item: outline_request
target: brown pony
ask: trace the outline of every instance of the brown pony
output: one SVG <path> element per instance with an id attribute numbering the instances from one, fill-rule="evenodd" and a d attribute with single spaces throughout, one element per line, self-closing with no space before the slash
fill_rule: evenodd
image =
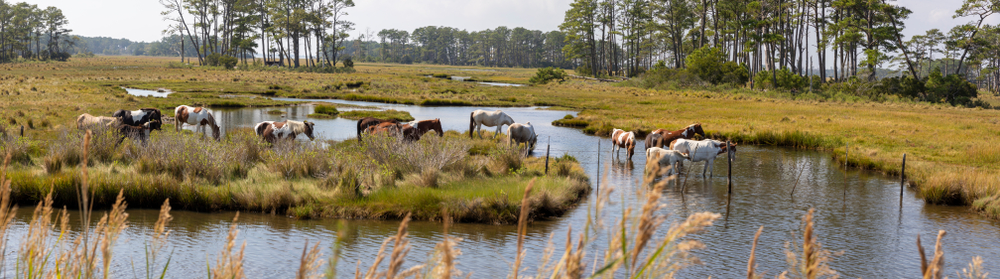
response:
<path id="1" fill-rule="evenodd" d="M 414 122 L 413 126 L 415 127 L 416 133 L 421 136 L 431 130 L 436 131 L 439 137 L 443 137 L 444 132 L 440 122 L 439 118 L 429 120 L 423 120 Z"/>
<path id="2" fill-rule="evenodd" d="M 668 131 L 664 129 L 659 129 L 655 130 L 650 134 L 657 134 L 661 137 L 658 141 L 654 140 L 652 145 L 648 140 L 652 138 L 647 136 L 646 148 L 653 147 L 653 146 L 663 148 L 670 145 L 674 141 L 678 139 L 690 139 L 694 137 L 694 135 L 700 135 L 704 138 L 707 137 L 702 128 L 700 123 L 696 123 L 688 126 L 683 129 L 675 131 Z"/>
<path id="3" fill-rule="evenodd" d="M 399 122 L 395 119 L 391 119 L 385 120 L 372 117 L 367 117 L 360 119 L 357 123 L 357 136 L 358 140 L 361 140 L 361 136 L 363 132 L 367 132 L 370 127 L 379 125 L 385 123 L 391 123 L 395 124 Z"/>
<path id="4" fill-rule="evenodd" d="M 364 132 L 370 134 L 374 135 L 379 134 L 386 133 L 391 136 L 397 136 L 401 135 L 404 125 L 398 123 L 390 122 L 384 122 L 376 125 L 372 125 L 367 127 Z"/>

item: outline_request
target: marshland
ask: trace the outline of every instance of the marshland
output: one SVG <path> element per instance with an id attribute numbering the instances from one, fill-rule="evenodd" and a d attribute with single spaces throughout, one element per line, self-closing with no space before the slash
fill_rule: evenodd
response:
<path id="1" fill-rule="evenodd" d="M 68 23 L 105 21 L 68 4 L 63 9 L 0 1 L 0 241 L 0 278 L 228 277 L 235 278 L 500 278 L 713 278 L 811 278 L 986 278 L 1000 267 L 1000 150 L 995 142 L 999 135 L 1000 29 L 990 24 L 1000 5 L 984 0 L 938 3 L 870 1 L 628 1 L 576 0 L 558 5 L 545 1 L 470 2 L 468 9 L 487 9 L 489 16 L 426 10 L 421 0 L 375 5 L 347 0 L 241 1 L 162 0 L 156 12 L 142 8 L 116 13 L 119 20 L 165 36 L 149 43 L 76 34 L 117 34 L 131 30 Z M 488 20 L 500 15 L 506 24 L 529 26 L 536 20 L 562 18 L 555 32 L 501 27 L 477 31 L 464 31 L 464 24 Z M 682 162 L 675 170 L 645 152 L 656 136 L 690 139 L 654 152 Z M 428 24 L 426 18 L 458 20 L 459 28 L 436 26 L 375 31 L 363 26 Z M 503 124 L 483 127 L 481 138 L 471 130 L 485 118 Z M 941 9 L 956 9 L 949 23 L 937 19 Z M 128 16 L 158 14 L 153 24 Z M 100 3 L 110 9 L 133 6 L 111 1 Z"/>

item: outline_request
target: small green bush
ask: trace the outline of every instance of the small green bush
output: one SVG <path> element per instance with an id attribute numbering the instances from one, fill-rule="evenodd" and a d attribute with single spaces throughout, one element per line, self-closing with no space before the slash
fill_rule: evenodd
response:
<path id="1" fill-rule="evenodd" d="M 337 115 L 340 113 L 334 105 L 318 104 L 317 104 L 314 109 L 314 113 L 319 114 L 323 114 L 333 116 Z"/>
<path id="2" fill-rule="evenodd" d="M 535 76 L 529 79 L 529 82 L 533 84 L 545 84 L 551 81 L 555 80 L 561 83 L 566 80 L 568 76 L 562 69 L 550 67 L 544 68 L 539 68 Z"/>

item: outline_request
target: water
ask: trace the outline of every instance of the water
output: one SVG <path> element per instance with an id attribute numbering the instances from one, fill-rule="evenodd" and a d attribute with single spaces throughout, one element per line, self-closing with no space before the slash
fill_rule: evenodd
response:
<path id="1" fill-rule="evenodd" d="M 753 235 L 760 226 L 765 227 L 757 248 L 758 269 L 773 277 L 786 269 L 784 247 L 787 241 L 801 241 L 801 216 L 810 208 L 816 208 L 816 232 L 825 249 L 844 252 L 830 266 L 846 277 L 885 278 L 911 278 L 919 275 L 919 257 L 915 243 L 919 233 L 929 254 L 938 230 L 948 230 L 944 245 L 947 261 L 945 274 L 955 274 L 976 255 L 984 257 L 986 272 L 1000 274 L 1000 226 L 995 222 L 981 217 L 967 208 L 927 205 L 910 190 L 904 190 L 901 208 L 898 178 L 861 171 L 844 171 L 827 153 L 740 145 L 733 167 L 734 189 L 727 216 L 697 238 L 708 247 L 695 253 L 706 265 L 690 267 L 679 275 L 684 278 L 732 278 L 744 276 Z M 267 214 L 240 214 L 240 241 L 247 241 L 246 264 L 250 278 L 290 277 L 295 273 L 306 239 L 328 248 L 339 231 L 344 233 L 346 242 L 338 268 L 340 276 L 351 276 L 359 259 L 363 270 L 371 264 L 384 238 L 394 235 L 399 221 L 299 220 Z M 609 140 L 584 134 L 576 129 L 551 126 L 551 121 L 576 112 L 544 110 L 533 108 L 501 108 L 519 122 L 531 122 L 540 136 L 534 155 L 542 156 L 550 139 L 553 157 L 567 153 L 578 158 L 594 182 L 598 171 L 615 190 L 612 203 L 601 214 L 609 225 L 617 222 L 624 207 L 640 208 L 643 197 L 637 195 L 645 186 L 640 183 L 644 164 L 640 143 L 632 163 L 611 159 Z M 169 277 L 204 277 L 206 258 L 214 265 L 234 212 L 202 213 L 175 211 L 171 237 L 173 256 Z M 462 238 L 458 268 L 476 278 L 508 275 L 516 247 L 516 227 L 473 224 L 454 224 L 451 234 Z M 662 214 L 669 216 L 668 223 L 679 221 L 696 212 L 709 211 L 727 215 L 726 161 L 715 160 L 715 178 L 693 175 L 664 189 Z M 343 119 L 308 119 L 312 106 L 283 107 L 286 118 L 264 113 L 274 108 L 221 110 L 215 112 L 224 129 L 248 127 L 260 121 L 289 119 L 314 121 L 320 138 L 340 140 L 356 137 L 356 121 Z M 552 233 L 557 255 L 562 253 L 566 232 L 572 226 L 575 235 L 584 227 L 591 198 L 562 218 L 530 224 L 525 245 L 528 252 L 525 262 L 532 274 Z M 131 210 L 131 227 L 125 235 L 126 243 L 117 248 L 116 263 L 122 276 L 131 276 L 128 259 L 143 259 L 143 245 L 156 217 L 156 210 Z M 409 111 L 417 120 L 440 118 L 445 130 L 467 131 L 471 107 L 424 107 L 332 100 L 311 100 L 362 105 Z M 405 267 L 423 263 L 443 235 L 440 223 L 414 221 L 409 228 L 412 248 Z M 607 243 L 604 233 L 588 248 L 584 262 L 589 272 L 594 259 Z M 23 208 L 11 239 L 19 240 L 31 212 Z M 686 163 L 691 173 L 701 173 L 702 163 Z M 597 141 L 601 141 L 601 162 L 597 164 Z M 799 179 L 794 196 L 789 193 Z"/>
<path id="2" fill-rule="evenodd" d="M 172 93 L 168 90 L 163 89 L 159 90 L 150 90 L 138 89 L 121 87 L 126 90 L 128 94 L 135 96 L 144 97 L 157 97 L 164 98 L 168 97 L 168 95 Z"/>

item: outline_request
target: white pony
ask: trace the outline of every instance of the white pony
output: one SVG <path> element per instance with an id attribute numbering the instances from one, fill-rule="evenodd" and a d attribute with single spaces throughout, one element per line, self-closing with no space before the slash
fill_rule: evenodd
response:
<path id="1" fill-rule="evenodd" d="M 727 146 L 725 142 L 709 139 L 698 141 L 683 139 L 678 139 L 671 144 L 670 148 L 673 150 L 689 154 L 689 158 L 692 162 L 707 161 L 703 171 L 703 176 L 705 176 L 707 171 L 709 176 L 713 175 L 712 170 L 714 160 L 717 156 L 726 152 L 731 148 L 734 155 L 736 151 L 736 144 L 734 144 Z"/>
<path id="2" fill-rule="evenodd" d="M 537 141 L 537 135 L 532 125 L 528 122 L 524 124 L 516 123 L 509 125 L 508 130 L 508 143 L 514 145 L 520 145 L 520 143 L 525 143 L 528 147 L 529 152 L 533 150 Z"/>
<path id="3" fill-rule="evenodd" d="M 660 167 L 671 166 L 666 175 L 672 175 L 677 168 L 677 163 L 690 158 L 688 154 L 675 150 L 669 150 L 657 147 L 651 147 L 646 150 L 646 159 L 647 165 L 656 162 Z"/>
<path id="4" fill-rule="evenodd" d="M 482 138 L 481 127 L 484 125 L 488 127 L 497 127 L 496 133 L 494 135 L 494 139 L 500 133 L 503 125 L 509 125 L 514 124 L 514 120 L 507 114 L 500 110 L 493 111 L 491 112 L 483 110 L 476 110 L 470 114 L 470 138 L 473 138 L 473 130 L 478 133 L 480 138 Z"/>
<path id="5" fill-rule="evenodd" d="M 108 126 L 112 126 L 114 121 L 118 118 L 103 116 L 95 116 L 85 113 L 78 116 L 77 121 L 77 128 L 82 130 L 93 127 Z"/>
<path id="6" fill-rule="evenodd" d="M 255 125 L 255 131 L 262 136 L 264 140 L 272 144 L 281 139 L 285 139 L 294 140 L 298 134 L 305 134 L 310 140 L 314 140 L 314 127 L 315 123 L 306 121 L 302 122 L 290 120 L 279 122 L 272 122 L 268 125 L 263 122 Z"/>
<path id="7" fill-rule="evenodd" d="M 211 126 L 213 130 L 213 139 L 220 140 L 220 130 L 219 126 L 211 112 L 202 107 L 194 107 L 183 105 L 175 107 L 175 129 L 179 132 L 184 124 L 192 125 L 196 126 L 196 132 L 200 130 L 203 134 L 207 136 L 207 126 Z"/>

